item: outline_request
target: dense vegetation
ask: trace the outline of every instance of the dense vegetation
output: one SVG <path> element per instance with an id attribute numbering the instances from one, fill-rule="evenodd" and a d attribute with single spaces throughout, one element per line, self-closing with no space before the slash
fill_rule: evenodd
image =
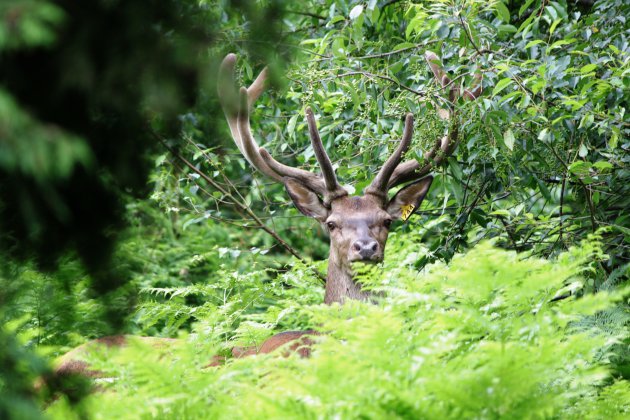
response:
<path id="1" fill-rule="evenodd" d="M 626 112 L 630 88 L 630 6 L 626 0 L 422 1 L 347 0 L 263 1 L 120 1 L 8 0 L 0 5 L 0 256 L 0 418 L 333 418 L 627 418 L 630 414 L 630 309 L 628 302 L 630 219 L 629 125 Z M 312 107 L 341 182 L 360 193 L 399 140 L 405 111 L 417 116 L 413 145 L 406 158 L 419 158 L 447 128 L 436 112 L 449 98 L 435 82 L 422 55 L 427 49 L 438 53 L 457 86 L 469 86 L 480 73 L 485 91 L 479 101 L 454 103 L 461 126 L 459 147 L 437 171 L 428 199 L 410 221 L 393 226 L 383 265 L 357 269 L 365 286 L 379 292 L 378 302 L 326 307 L 319 272 L 325 272 L 328 245 L 323 230 L 292 208 L 283 188 L 253 173 L 232 143 L 215 94 L 216 69 L 223 55 L 236 51 L 243 84 L 250 83 L 264 65 L 270 66 L 272 89 L 259 100 L 251 121 L 259 141 L 281 161 L 314 169 L 314 153 L 306 138 L 305 107 Z M 54 358 L 89 339 L 116 333 L 182 338 L 178 344 L 159 351 L 137 342 L 121 351 L 95 352 L 90 361 L 117 381 L 99 384 L 108 392 L 90 394 L 84 383 L 70 387 L 51 376 Z M 264 356 L 228 360 L 225 366 L 204 368 L 215 355 L 229 356 L 232 347 L 257 345 L 277 331 L 321 330 L 311 358 Z"/>

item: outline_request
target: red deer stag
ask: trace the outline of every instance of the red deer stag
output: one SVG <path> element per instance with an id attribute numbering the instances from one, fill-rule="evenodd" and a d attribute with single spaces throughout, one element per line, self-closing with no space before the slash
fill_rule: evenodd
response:
<path id="1" fill-rule="evenodd" d="M 401 142 L 361 196 L 351 196 L 338 182 L 331 162 L 323 146 L 312 110 L 307 107 L 306 116 L 312 145 L 321 169 L 321 175 L 284 165 L 273 158 L 264 148 L 260 148 L 253 136 L 250 124 L 250 110 L 263 91 L 266 83 L 267 69 L 263 70 L 249 88 L 236 88 L 234 77 L 235 55 L 230 53 L 222 62 L 219 75 L 218 93 L 233 138 L 239 150 L 252 166 L 275 181 L 283 183 L 291 199 L 300 212 L 319 221 L 330 235 L 330 252 L 324 302 L 328 304 L 342 303 L 347 299 L 366 300 L 369 296 L 353 278 L 351 263 L 356 261 L 379 262 L 383 259 L 386 242 L 392 221 L 401 218 L 407 219 L 419 208 L 429 189 L 433 179 L 429 173 L 455 150 L 458 137 L 459 122 L 455 116 L 451 102 L 450 110 L 440 112 L 440 117 L 451 119 L 450 127 L 446 135 L 437 140 L 432 150 L 425 153 L 423 164 L 414 159 L 401 162 L 403 156 L 410 146 L 413 126 L 413 116 L 407 113 Z M 234 358 L 259 353 L 268 353 L 290 342 L 289 350 L 296 350 L 302 355 L 308 355 L 310 342 L 308 335 L 317 334 L 313 331 L 299 332 L 290 331 L 275 335 L 263 343 L 260 348 L 234 348 Z M 98 372 L 90 371 L 85 363 L 77 361 L 78 356 L 96 346 L 122 346 L 128 339 L 124 336 L 114 336 L 91 341 L 72 351 L 62 358 L 56 372 L 63 373 L 80 373 L 90 376 L 97 376 Z M 453 84 L 440 65 L 438 57 L 433 52 L 426 52 L 425 57 L 435 77 L 442 87 L 449 89 L 449 98 L 452 103 L 461 95 L 468 100 L 474 100 L 482 93 L 482 87 L 478 76 L 476 88 L 461 90 Z M 172 340 L 137 337 L 156 346 L 167 346 Z M 393 197 L 388 198 L 389 189 L 405 184 Z"/>
<path id="2" fill-rule="evenodd" d="M 343 303 L 345 299 L 365 299 L 369 296 L 353 278 L 351 263 L 356 261 L 371 262 L 382 262 L 387 238 L 392 221 L 402 217 L 406 219 L 416 211 L 429 190 L 433 178 L 428 173 L 454 151 L 458 136 L 458 122 L 453 117 L 448 134 L 436 142 L 434 148 L 425 154 L 425 161 L 422 165 L 416 160 L 400 161 L 412 142 L 413 116 L 407 113 L 402 139 L 399 145 L 361 196 L 351 196 L 338 182 L 331 162 L 322 144 L 312 110 L 308 107 L 305 112 L 312 146 L 321 170 L 321 175 L 284 165 L 273 158 L 264 148 L 260 148 L 253 136 L 250 126 L 250 110 L 264 89 L 267 73 L 265 68 L 249 88 L 235 89 L 234 72 L 236 56 L 230 53 L 223 61 L 220 69 L 218 91 L 233 139 L 240 151 L 252 166 L 275 181 L 283 183 L 291 199 L 300 212 L 319 221 L 330 234 L 330 252 L 324 302 L 328 304 L 336 302 Z M 450 87 L 450 100 L 457 99 L 459 92 L 438 63 L 438 58 L 434 53 L 426 52 L 426 58 L 436 78 L 443 87 Z M 474 100 L 481 92 L 481 84 L 474 90 L 464 90 L 464 97 Z M 388 198 L 388 191 L 402 184 L 407 184 L 392 197 Z M 446 112 L 444 117 L 451 118 L 453 112 Z"/>

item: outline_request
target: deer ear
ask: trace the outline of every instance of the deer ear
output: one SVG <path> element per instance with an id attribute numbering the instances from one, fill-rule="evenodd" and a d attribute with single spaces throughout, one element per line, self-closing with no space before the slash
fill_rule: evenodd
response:
<path id="1" fill-rule="evenodd" d="M 419 207 L 428 192 L 434 177 L 430 176 L 406 186 L 397 192 L 397 193 L 389 202 L 386 210 L 392 218 L 407 220 Z"/>
<path id="2" fill-rule="evenodd" d="M 287 191 L 294 204 L 300 212 L 307 216 L 312 217 L 322 222 L 326 220 L 329 214 L 329 211 L 323 204 L 316 193 L 301 183 L 292 178 L 284 178 L 284 184 Z"/>

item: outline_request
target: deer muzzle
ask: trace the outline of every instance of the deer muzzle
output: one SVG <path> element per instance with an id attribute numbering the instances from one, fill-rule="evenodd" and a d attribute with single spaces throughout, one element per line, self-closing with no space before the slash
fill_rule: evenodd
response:
<path id="1" fill-rule="evenodd" d="M 349 252 L 349 261 L 352 262 L 358 261 L 369 262 L 380 262 L 383 258 L 383 253 L 381 248 L 376 240 L 369 238 L 357 240 L 353 243 Z"/>

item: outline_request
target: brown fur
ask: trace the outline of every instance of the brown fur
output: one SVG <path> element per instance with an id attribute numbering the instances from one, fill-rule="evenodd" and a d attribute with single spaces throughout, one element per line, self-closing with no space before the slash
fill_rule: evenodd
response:
<path id="1" fill-rule="evenodd" d="M 119 335 L 99 338 L 88 342 L 70 351 L 60 358 L 55 369 L 55 376 L 66 377 L 73 375 L 79 375 L 91 378 L 103 378 L 103 372 L 91 369 L 89 364 L 81 359 L 100 348 L 121 348 L 126 346 L 130 338 L 152 346 L 157 349 L 163 349 L 178 342 L 178 339 Z M 314 343 L 311 337 L 319 334 L 311 329 L 306 331 L 290 331 L 277 334 L 264 341 L 259 348 L 255 346 L 247 347 L 234 347 L 231 354 L 235 358 L 240 358 L 258 354 L 268 354 L 285 345 L 292 342 L 281 354 L 286 358 L 292 353 L 296 353 L 302 357 L 310 357 L 311 347 Z M 203 367 L 214 367 L 223 365 L 226 361 L 225 357 L 216 355 L 211 360 L 209 364 Z"/>
<path id="2" fill-rule="evenodd" d="M 369 195 L 365 196 L 342 197 L 332 202 L 329 215 L 324 224 L 333 222 L 337 227 L 330 232 L 330 251 L 326 287 L 324 302 L 330 304 L 337 302 L 342 304 L 346 299 L 365 300 L 369 299 L 369 294 L 361 289 L 361 285 L 354 281 L 351 263 L 358 260 L 366 262 L 353 248 L 353 244 L 360 239 L 375 240 L 378 245 L 378 250 L 367 262 L 380 262 L 384 256 L 384 251 L 389 231 L 384 222 L 392 217 L 385 211 L 379 200 Z"/>
<path id="3" fill-rule="evenodd" d="M 319 335 L 318 333 L 312 330 L 308 330 L 306 331 L 288 331 L 277 334 L 268 339 L 262 344 L 258 353 L 263 354 L 271 353 L 272 352 L 288 343 L 291 343 L 282 354 L 284 357 L 288 357 L 292 353 L 296 353 L 302 357 L 309 357 L 311 352 L 311 347 L 314 343 L 312 336 Z"/>
<path id="4" fill-rule="evenodd" d="M 119 348 L 124 347 L 128 344 L 129 338 L 140 341 L 157 349 L 166 348 L 179 340 L 168 338 L 146 337 L 122 335 L 104 337 L 89 341 L 67 353 L 58 360 L 56 365 L 55 372 L 58 375 L 66 376 L 74 374 L 95 378 L 102 377 L 103 372 L 90 369 L 89 364 L 81 359 L 93 352 L 103 348 Z"/>
<path id="5" fill-rule="evenodd" d="M 276 334 L 265 341 L 260 347 L 254 346 L 241 347 L 239 346 L 232 348 L 232 358 L 242 358 L 259 354 L 268 354 L 283 346 L 288 345 L 282 353 L 282 357 L 287 357 L 296 352 L 300 357 L 310 357 L 311 351 L 311 347 L 314 343 L 312 336 L 320 334 L 313 330 L 305 331 L 289 331 Z M 216 356 L 206 367 L 220 366 L 224 364 L 225 358 L 220 356 Z M 292 342 L 294 343 L 287 345 Z"/>

